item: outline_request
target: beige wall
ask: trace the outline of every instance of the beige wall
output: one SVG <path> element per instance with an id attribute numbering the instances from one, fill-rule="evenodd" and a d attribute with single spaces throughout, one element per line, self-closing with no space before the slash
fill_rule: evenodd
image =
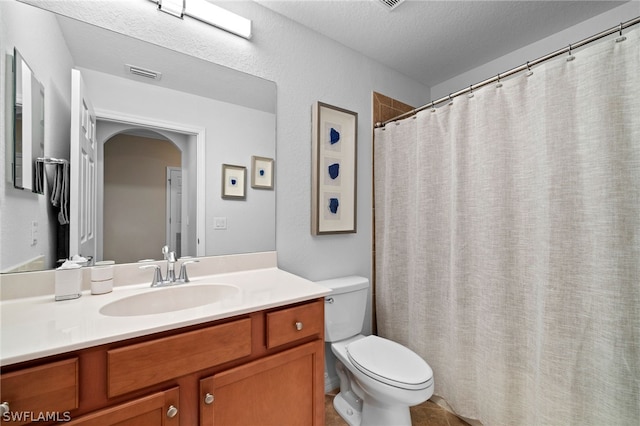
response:
<path id="1" fill-rule="evenodd" d="M 119 134 L 110 139 L 104 146 L 104 259 L 114 260 L 119 263 L 134 259 L 161 258 L 161 250 L 166 238 L 166 167 L 181 167 L 181 154 L 178 148 L 169 141 Z"/>

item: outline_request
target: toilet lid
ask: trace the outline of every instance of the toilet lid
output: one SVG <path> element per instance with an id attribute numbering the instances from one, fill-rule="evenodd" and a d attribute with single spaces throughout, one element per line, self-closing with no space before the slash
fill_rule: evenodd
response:
<path id="1" fill-rule="evenodd" d="M 430 366 L 419 356 L 409 349 L 395 342 L 377 336 L 371 335 L 349 344 L 346 348 L 349 358 L 356 368 L 365 374 L 381 382 L 394 386 L 407 389 L 423 389 L 429 386 L 433 376 Z"/>

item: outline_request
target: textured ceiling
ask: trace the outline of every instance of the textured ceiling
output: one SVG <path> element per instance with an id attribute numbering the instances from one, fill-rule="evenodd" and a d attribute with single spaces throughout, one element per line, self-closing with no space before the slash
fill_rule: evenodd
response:
<path id="1" fill-rule="evenodd" d="M 620 5 L 625 2 L 605 1 L 447 1 L 407 0 L 390 12 L 376 0 L 284 0 L 255 0 L 260 4 L 270 9 L 370 57 L 430 87 L 506 54 Z M 594 28 L 595 33 L 605 28 Z"/>

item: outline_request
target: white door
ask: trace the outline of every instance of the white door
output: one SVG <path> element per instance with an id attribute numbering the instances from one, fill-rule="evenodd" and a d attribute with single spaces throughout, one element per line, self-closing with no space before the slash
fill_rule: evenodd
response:
<path id="1" fill-rule="evenodd" d="M 80 71 L 73 69 L 72 74 L 71 136 L 70 169 L 70 256 L 79 254 L 85 257 L 95 257 L 96 248 L 96 117 L 91 103 L 87 95 Z"/>
<path id="2" fill-rule="evenodd" d="M 182 203 L 182 169 L 173 167 L 167 167 L 167 241 L 170 251 L 175 251 L 177 256 L 181 257 L 182 239 L 182 233 L 181 229 L 182 225 L 181 219 L 182 215 L 181 209 Z"/>

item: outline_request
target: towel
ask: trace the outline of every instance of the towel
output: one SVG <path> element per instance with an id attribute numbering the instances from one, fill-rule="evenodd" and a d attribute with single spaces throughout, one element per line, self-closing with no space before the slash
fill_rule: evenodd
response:
<path id="1" fill-rule="evenodd" d="M 69 215 L 68 211 L 69 205 L 69 163 L 65 161 L 62 165 L 62 187 L 60 201 L 60 211 L 58 215 L 58 220 L 61 225 L 65 225 L 69 223 Z"/>
<path id="2" fill-rule="evenodd" d="M 33 186 L 33 192 L 40 194 L 44 194 L 44 169 L 45 169 L 43 161 L 37 159 L 34 163 L 35 167 L 33 179 L 34 179 Z"/>
<path id="3" fill-rule="evenodd" d="M 69 223 L 68 209 L 69 195 L 69 187 L 68 183 L 69 179 L 69 164 L 65 161 L 64 163 L 55 165 L 55 170 L 51 194 L 51 202 L 53 206 L 60 208 L 58 215 L 58 220 L 61 226 Z"/>

